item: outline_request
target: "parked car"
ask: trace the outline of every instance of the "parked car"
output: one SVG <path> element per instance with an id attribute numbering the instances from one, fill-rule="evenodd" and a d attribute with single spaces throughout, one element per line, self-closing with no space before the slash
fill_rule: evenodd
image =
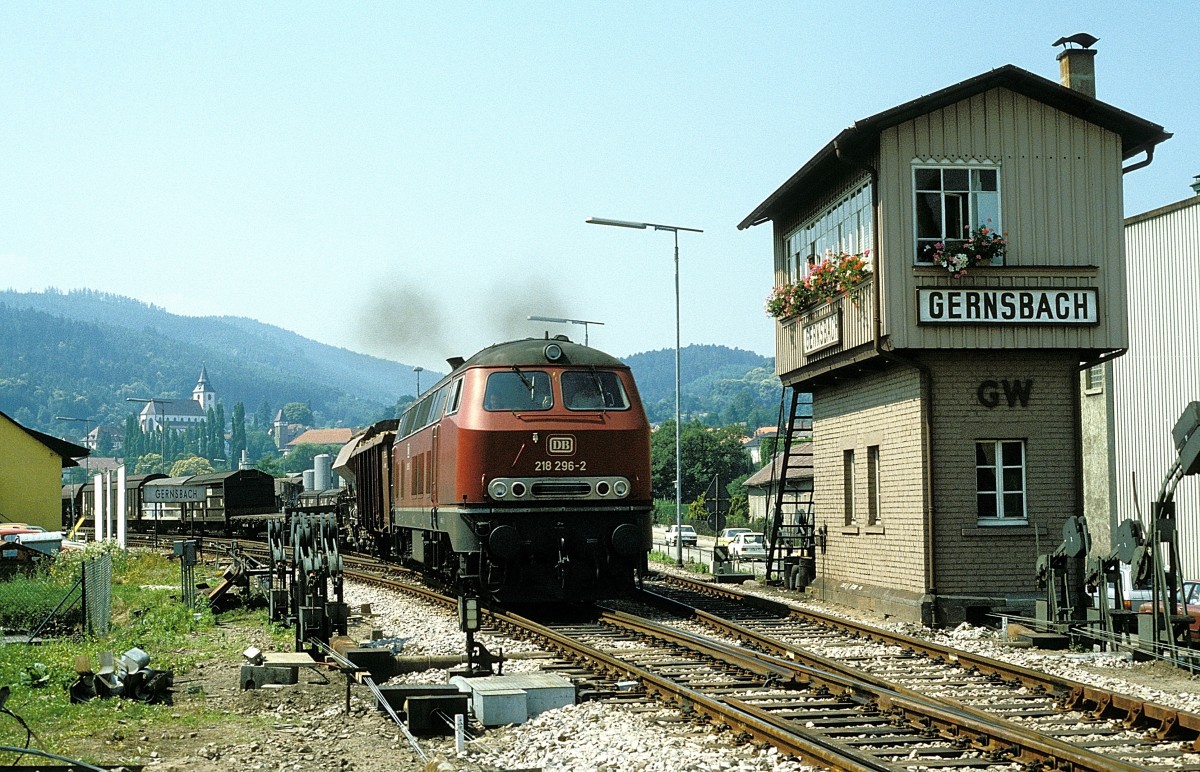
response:
<path id="1" fill-rule="evenodd" d="M 736 535 L 730 543 L 729 550 L 731 556 L 741 560 L 766 560 L 766 546 L 763 533 L 745 532 Z"/>
<path id="2" fill-rule="evenodd" d="M 1185 580 L 1178 592 L 1178 611 L 1180 615 L 1190 616 L 1191 620 L 1188 625 L 1187 638 L 1191 643 L 1200 642 L 1200 580 Z M 1141 604 L 1138 609 L 1139 613 L 1150 613 L 1154 608 L 1154 604 L 1148 601 Z"/>
<path id="3" fill-rule="evenodd" d="M 739 533 L 751 533 L 753 529 L 741 527 L 733 527 L 721 530 L 717 536 L 715 543 L 718 545 L 728 545 Z"/>
<path id="4" fill-rule="evenodd" d="M 693 527 L 689 525 L 685 525 L 679 526 L 678 531 L 673 524 L 667 528 L 665 541 L 668 546 L 675 546 L 677 541 L 685 546 L 697 546 L 697 535 Z"/>

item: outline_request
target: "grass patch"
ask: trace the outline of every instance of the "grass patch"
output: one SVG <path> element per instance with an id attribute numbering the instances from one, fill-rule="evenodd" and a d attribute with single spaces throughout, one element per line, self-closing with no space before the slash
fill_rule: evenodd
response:
<path id="1" fill-rule="evenodd" d="M 98 699 L 72 706 L 67 689 L 76 681 L 75 656 L 86 655 L 95 669 L 103 651 L 118 657 L 135 646 L 149 654 L 151 669 L 171 671 L 176 678 L 175 695 L 186 686 L 188 673 L 204 658 L 223 657 L 236 662 L 245 644 L 243 635 L 227 635 L 224 626 L 241 624 L 267 629 L 267 611 L 236 611 L 224 614 L 219 626 L 206 605 L 191 610 L 181 602 L 179 564 L 155 553 L 113 551 L 112 631 L 104 637 L 82 636 L 76 624 L 71 635 L 59 638 L 46 637 L 41 645 L 8 644 L 0 647 L 0 685 L 12 690 L 4 708 L 21 717 L 35 734 L 29 747 L 70 756 L 72 748 L 85 748 L 83 755 L 101 754 L 103 745 L 120 745 L 127 735 L 155 734 L 224 722 L 245 723 L 245 717 L 207 709 L 203 700 L 189 699 L 186 710 L 174 705 L 153 705 L 125 699 Z M 104 547 L 96 545 L 85 555 L 66 553 L 36 574 L 0 581 L 0 617 L 9 628 L 29 629 L 28 618 L 42 619 L 79 576 L 79 563 Z M 0 714 L 0 745 L 25 746 L 27 731 L 9 715 Z M 276 630 L 272 644 L 288 650 L 293 644 L 290 630 Z M 196 579 L 214 581 L 204 566 L 196 566 Z M 0 765 L 12 760 L 0 755 Z"/>
<path id="2" fill-rule="evenodd" d="M 652 550 L 649 555 L 650 562 L 652 562 L 675 565 L 677 560 L 675 554 L 670 554 L 657 550 Z M 686 559 L 683 566 L 685 570 L 694 573 L 708 573 L 710 567 L 705 564 L 690 559 Z"/>

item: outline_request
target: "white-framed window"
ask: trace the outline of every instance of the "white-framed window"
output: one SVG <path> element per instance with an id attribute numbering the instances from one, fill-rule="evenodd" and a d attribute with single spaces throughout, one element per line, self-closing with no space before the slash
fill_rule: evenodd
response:
<path id="1" fill-rule="evenodd" d="M 1002 233 L 1000 197 L 1000 168 L 995 165 L 972 163 L 947 165 L 915 163 L 913 168 L 915 242 L 915 259 L 918 264 L 928 264 L 932 262 L 930 255 L 936 243 L 966 239 L 973 230 L 983 227 Z"/>
<path id="2" fill-rule="evenodd" d="M 1027 517 L 1026 466 L 1025 441 L 1009 439 L 1001 440 L 976 440 L 977 516 L 980 523 L 991 523 L 1007 521 L 1024 521 Z"/>
<path id="3" fill-rule="evenodd" d="M 1085 392 L 1092 394 L 1103 392 L 1105 381 L 1105 365 L 1101 363 L 1088 368 L 1084 372 L 1084 384 Z"/>
<path id="4" fill-rule="evenodd" d="M 793 282 L 803 280 L 815 265 L 819 263 L 827 252 L 861 254 L 869 250 L 872 242 L 871 182 L 867 179 L 854 185 L 833 204 L 789 233 L 784 240 L 787 280 Z"/>
<path id="5" fill-rule="evenodd" d="M 854 502 L 855 474 L 855 454 L 853 449 L 844 449 L 843 454 L 843 474 L 845 526 L 857 524 Z"/>
<path id="6" fill-rule="evenodd" d="M 881 516 L 880 456 L 880 446 L 876 445 L 867 446 L 868 521 L 868 525 L 879 525 Z"/>

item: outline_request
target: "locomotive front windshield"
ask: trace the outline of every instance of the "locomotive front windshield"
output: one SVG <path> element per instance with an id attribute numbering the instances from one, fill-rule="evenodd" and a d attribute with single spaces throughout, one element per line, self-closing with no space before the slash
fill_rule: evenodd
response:
<path id="1" fill-rule="evenodd" d="M 543 371 L 527 371 L 513 367 L 512 371 L 498 372 L 491 373 L 488 377 L 484 395 L 484 409 L 490 411 L 534 411 L 549 410 L 553 404 L 550 375 Z"/>
<path id="2" fill-rule="evenodd" d="M 628 410 L 629 403 L 621 381 L 616 373 L 609 371 L 567 371 L 562 373 L 561 382 L 564 404 L 570 410 Z"/>

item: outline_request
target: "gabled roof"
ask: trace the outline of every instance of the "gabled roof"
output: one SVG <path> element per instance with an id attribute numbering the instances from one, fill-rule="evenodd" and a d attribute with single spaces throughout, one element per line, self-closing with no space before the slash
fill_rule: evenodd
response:
<path id="1" fill-rule="evenodd" d="M 1001 67 L 855 122 L 819 151 L 806 164 L 739 223 L 738 228 L 744 229 L 772 219 L 777 212 L 793 203 L 803 189 L 818 185 L 848 168 L 838 157 L 861 159 L 873 153 L 884 130 L 995 88 L 1002 87 L 1121 135 L 1123 159 L 1144 152 L 1152 152 L 1154 147 L 1172 136 L 1159 125 L 1147 121 L 1094 98 L 1012 65 Z"/>
<path id="2" fill-rule="evenodd" d="M 63 468 L 79 466 L 73 459 L 88 457 L 90 453 L 89 449 L 52 436 L 29 428 L 24 426 L 1 411 L 0 418 L 6 419 L 19 429 L 46 447 L 61 458 Z"/>

